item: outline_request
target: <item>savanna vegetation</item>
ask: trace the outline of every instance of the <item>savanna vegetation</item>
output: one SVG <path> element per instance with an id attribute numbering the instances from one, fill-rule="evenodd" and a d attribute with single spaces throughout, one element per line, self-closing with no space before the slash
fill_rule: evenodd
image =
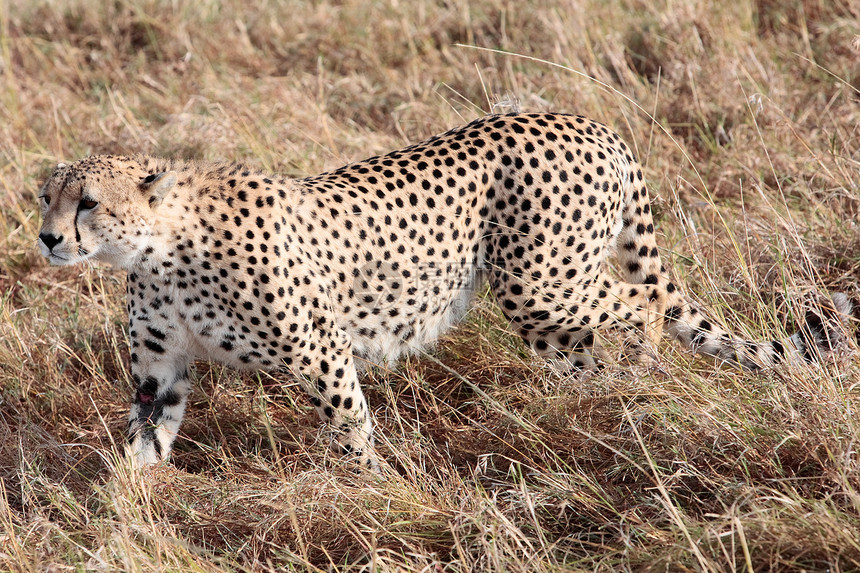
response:
<path id="1" fill-rule="evenodd" d="M 50 267 L 37 251 L 38 187 L 56 163 L 95 153 L 136 153 L 236 161 L 295 176 L 311 174 L 418 140 L 489 112 L 553 110 L 583 113 L 614 127 L 636 148 L 651 186 L 663 257 L 672 274 L 713 314 L 737 332 L 761 339 L 785 335 L 821 292 L 855 293 L 860 266 L 860 25 L 860 4 L 825 0 L 535 0 L 293 1 L 187 0 L 0 0 L 0 570 L 17 571 L 640 571 L 847 571 L 860 569 L 860 375 L 850 344 L 818 365 L 745 373 L 665 343 L 650 370 L 619 361 L 588 375 L 554 372 L 510 333 L 491 299 L 480 297 L 464 322 L 434 348 L 391 369 L 371 368 L 363 382 L 376 419 L 378 452 L 386 462 L 380 476 L 355 475 L 329 452 L 314 411 L 295 382 L 198 363 L 189 409 L 171 462 L 140 475 L 130 472 L 122 453 L 123 433 L 131 394 L 122 273 L 104 266 Z"/>

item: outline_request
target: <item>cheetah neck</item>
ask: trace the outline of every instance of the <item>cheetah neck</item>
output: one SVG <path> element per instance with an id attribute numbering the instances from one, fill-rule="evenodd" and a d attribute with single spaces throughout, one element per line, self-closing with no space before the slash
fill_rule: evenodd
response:
<path id="1" fill-rule="evenodd" d="M 263 174 L 242 165 L 185 161 L 144 156 L 139 159 L 145 170 L 150 173 L 173 171 L 177 173 L 177 183 L 157 208 L 143 247 L 129 269 L 155 276 L 167 277 L 176 274 L 181 275 L 197 267 L 219 267 L 227 264 L 226 259 L 237 256 L 233 251 L 240 252 L 247 238 L 237 231 L 237 218 L 265 210 L 284 216 L 284 207 L 297 201 L 297 193 L 294 180 Z M 254 181 L 263 181 L 272 184 L 259 186 Z M 221 260 L 223 250 L 228 254 Z"/>

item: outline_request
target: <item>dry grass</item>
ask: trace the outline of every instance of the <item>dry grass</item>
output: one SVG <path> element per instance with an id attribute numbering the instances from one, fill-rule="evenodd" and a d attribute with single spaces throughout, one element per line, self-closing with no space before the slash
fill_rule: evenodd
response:
<path id="1" fill-rule="evenodd" d="M 713 3 L 696 0 L 380 1 L 259 2 L 170 0 L 0 0 L 0 237 L 0 570 L 247 571 L 315 570 L 450 571 L 671 570 L 860 570 L 860 374 L 852 360 L 762 374 L 734 372 L 665 345 L 658 370 L 644 373 L 619 363 L 589 377 L 563 377 L 549 370 L 510 335 L 493 304 L 483 301 L 434 353 L 408 361 L 395 371 L 370 371 L 365 383 L 378 425 L 383 477 L 355 477 L 329 456 L 314 414 L 295 384 L 261 375 L 244 377 L 215 365 L 198 364 L 195 390 L 172 463 L 141 479 L 129 473 L 118 449 L 130 394 L 122 274 L 107 268 L 49 268 L 38 254 L 36 189 L 55 162 L 98 152 L 134 152 L 236 160 L 291 174 L 309 174 L 411 142 L 482 114 L 508 93 L 526 110 L 573 110 L 607 122 L 636 145 L 655 195 L 658 222 L 671 271 L 732 327 L 758 337 L 776 335 L 800 313 L 800 299 L 829 289 L 854 292 L 859 262 L 857 214 L 860 203 L 858 5 L 824 0 L 747 0 Z"/>

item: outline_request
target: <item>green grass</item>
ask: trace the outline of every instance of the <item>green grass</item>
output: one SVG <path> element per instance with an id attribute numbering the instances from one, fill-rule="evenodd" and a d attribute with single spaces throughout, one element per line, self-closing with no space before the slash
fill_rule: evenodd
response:
<path id="1" fill-rule="evenodd" d="M 131 390 L 126 342 L 123 274 L 105 267 L 49 268 L 36 249 L 38 186 L 56 162 L 102 152 L 152 154 L 237 161 L 298 177 L 413 142 L 486 113 L 499 101 L 518 101 L 521 109 L 579 112 L 611 125 L 635 147 L 650 183 L 664 260 L 684 288 L 733 330 L 758 338 L 784 335 L 818 292 L 855 291 L 860 262 L 857 217 L 860 205 L 858 9 L 849 3 L 806 0 L 705 3 L 689 0 L 382 2 L 240 2 L 0 0 L 0 529 L 0 570 L 243 571 L 320 570 L 367 571 L 677 571 L 860 570 L 859 373 L 849 353 L 818 366 L 757 373 L 739 372 L 665 343 L 652 370 L 616 363 L 590 375 L 562 375 L 536 358 L 506 328 L 498 309 L 484 297 L 436 349 L 392 368 L 370 368 L 363 382 L 376 419 L 382 476 L 355 476 L 327 451 L 327 436 L 295 382 L 198 363 L 190 406 L 170 464 L 139 475 L 131 474 L 120 451 Z"/>

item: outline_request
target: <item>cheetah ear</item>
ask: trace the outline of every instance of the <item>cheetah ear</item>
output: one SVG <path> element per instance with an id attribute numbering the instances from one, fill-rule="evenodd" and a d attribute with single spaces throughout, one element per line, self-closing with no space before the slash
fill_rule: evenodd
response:
<path id="1" fill-rule="evenodd" d="M 169 191 L 173 188 L 177 181 L 177 174 L 173 171 L 147 175 L 139 184 L 140 189 L 148 196 L 150 207 L 154 209 L 160 205 Z"/>

